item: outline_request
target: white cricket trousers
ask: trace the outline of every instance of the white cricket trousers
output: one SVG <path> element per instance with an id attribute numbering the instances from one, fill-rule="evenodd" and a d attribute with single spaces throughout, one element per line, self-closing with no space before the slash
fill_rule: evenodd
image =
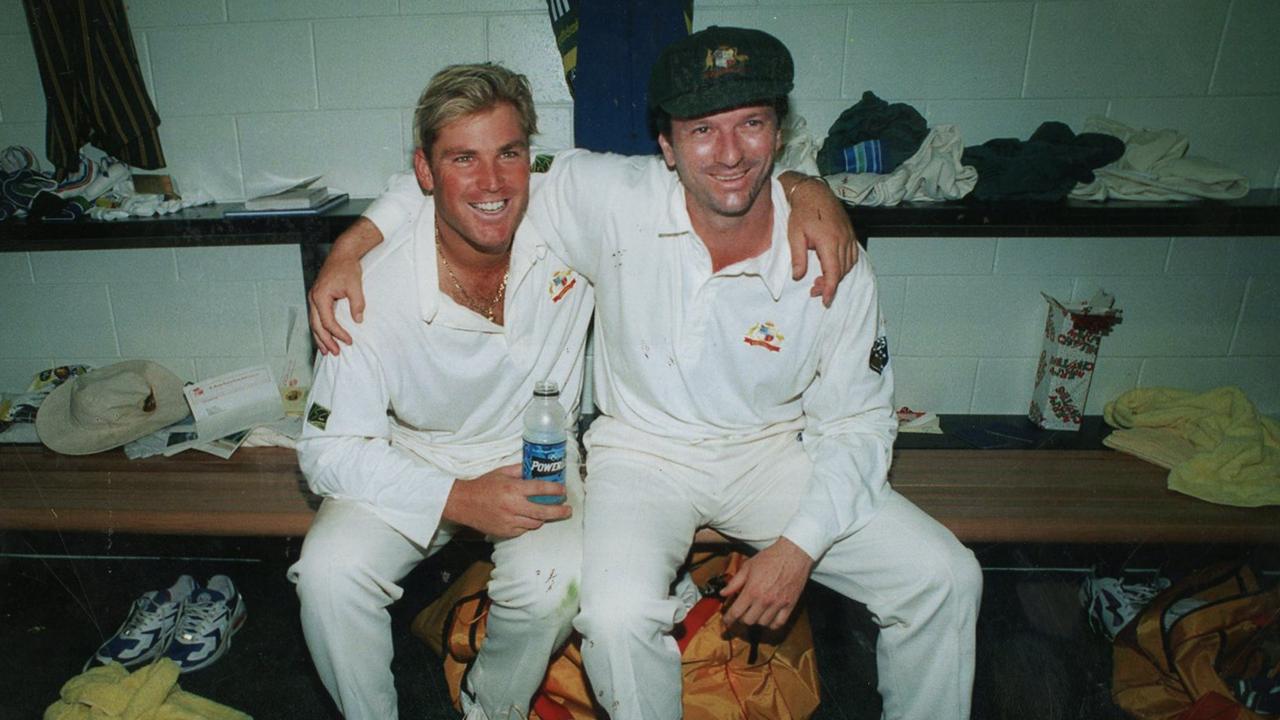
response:
<path id="1" fill-rule="evenodd" d="M 588 463 L 581 612 L 575 624 L 583 637 L 583 659 L 598 700 L 614 720 L 676 720 L 681 717 L 681 665 L 676 642 L 670 634 L 680 606 L 668 590 L 698 528 L 709 525 L 760 550 L 776 541 L 807 489 L 812 463 L 793 432 L 746 444 L 709 442 L 692 445 L 647 435 L 602 417 L 588 433 Z M 878 688 L 883 700 L 883 716 L 891 720 L 949 720 L 969 717 L 974 669 L 975 627 L 982 587 L 982 572 L 971 551 L 960 544 L 953 534 L 896 492 L 888 491 L 870 522 L 833 545 L 814 567 L 812 579 L 867 606 L 880 628 L 877 649 Z"/>
<path id="2" fill-rule="evenodd" d="M 442 524 L 429 548 L 415 545 L 380 519 L 364 503 L 326 498 L 302 545 L 300 558 L 288 571 L 288 578 L 297 585 L 304 636 L 314 664 L 323 683 L 346 720 L 394 720 L 399 714 L 391 666 L 393 644 L 388 606 L 400 598 L 404 589 L 397 584 L 412 568 L 445 545 L 455 529 Z M 481 710 L 489 720 L 513 720 L 527 716 L 530 701 L 543 679 L 551 655 L 568 638 L 578 606 L 578 574 L 581 558 L 581 488 L 575 458 L 566 472 L 570 502 L 575 508 L 572 518 L 551 523 L 512 539 L 495 541 L 493 555 L 495 568 L 487 589 L 493 602 L 487 617 L 487 637 L 467 676 L 467 688 L 474 696 L 474 702 L 463 692 L 463 707 L 475 718 Z"/>

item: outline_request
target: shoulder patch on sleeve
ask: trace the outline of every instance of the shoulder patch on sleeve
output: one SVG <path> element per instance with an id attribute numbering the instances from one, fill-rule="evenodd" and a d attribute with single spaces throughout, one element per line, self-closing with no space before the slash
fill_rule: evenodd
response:
<path id="1" fill-rule="evenodd" d="M 886 336 L 883 335 L 878 337 L 872 347 L 869 358 L 869 368 L 878 374 L 882 374 L 889 361 L 889 356 Z"/>
<path id="2" fill-rule="evenodd" d="M 307 422 L 313 426 L 321 430 L 325 430 L 330 413 L 330 410 L 317 403 L 312 403 L 307 412 Z"/>
<path id="3" fill-rule="evenodd" d="M 534 156 L 531 163 L 531 172 L 536 173 L 547 173 L 551 167 L 554 160 L 554 156 L 550 154 L 545 154 L 539 153 Z"/>

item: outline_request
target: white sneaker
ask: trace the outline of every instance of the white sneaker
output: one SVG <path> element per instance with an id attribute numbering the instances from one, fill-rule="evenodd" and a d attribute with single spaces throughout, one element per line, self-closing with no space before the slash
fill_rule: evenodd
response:
<path id="1" fill-rule="evenodd" d="M 104 643 L 86 663 L 84 669 L 114 661 L 128 668 L 144 664 L 158 658 L 169 645 L 175 633 L 182 610 L 187 600 L 198 586 L 190 575 L 181 575 L 171 588 L 146 592 L 135 601 L 126 619 L 114 635 Z"/>
<path id="2" fill-rule="evenodd" d="M 247 611 L 244 600 L 226 575 L 218 575 L 211 578 L 206 586 L 195 590 L 184 605 L 171 641 L 164 654 L 177 663 L 183 673 L 204 668 L 219 659 L 230 646 L 231 638 L 245 622 Z"/>

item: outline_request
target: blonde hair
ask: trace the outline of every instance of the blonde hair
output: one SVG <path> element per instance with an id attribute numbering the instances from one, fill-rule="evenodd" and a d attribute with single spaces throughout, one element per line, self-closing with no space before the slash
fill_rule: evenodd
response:
<path id="1" fill-rule="evenodd" d="M 429 158 L 432 146 L 440 130 L 449 123 L 461 117 L 489 109 L 501 103 L 510 104 L 516 111 L 527 139 L 537 132 L 537 118 L 530 86 L 525 76 L 492 63 L 450 65 L 435 74 L 419 99 L 414 115 L 414 136 L 416 144 Z"/>

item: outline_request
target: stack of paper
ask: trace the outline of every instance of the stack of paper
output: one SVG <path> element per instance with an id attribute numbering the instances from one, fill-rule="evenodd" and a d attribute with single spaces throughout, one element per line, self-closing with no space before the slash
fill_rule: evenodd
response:
<path id="1" fill-rule="evenodd" d="M 229 373 L 185 386 L 184 391 L 191 409 L 199 439 L 204 442 L 225 438 L 235 433 L 284 417 L 284 409 L 279 391 L 268 366 L 257 366 Z"/>
<path id="2" fill-rule="evenodd" d="M 192 412 L 186 419 L 125 446 L 126 455 L 132 459 L 159 454 L 170 456 L 188 449 L 201 450 L 227 459 L 240 446 L 253 428 L 272 423 L 284 417 L 284 406 L 278 389 L 268 366 L 255 366 L 187 385 L 183 391 Z"/>

